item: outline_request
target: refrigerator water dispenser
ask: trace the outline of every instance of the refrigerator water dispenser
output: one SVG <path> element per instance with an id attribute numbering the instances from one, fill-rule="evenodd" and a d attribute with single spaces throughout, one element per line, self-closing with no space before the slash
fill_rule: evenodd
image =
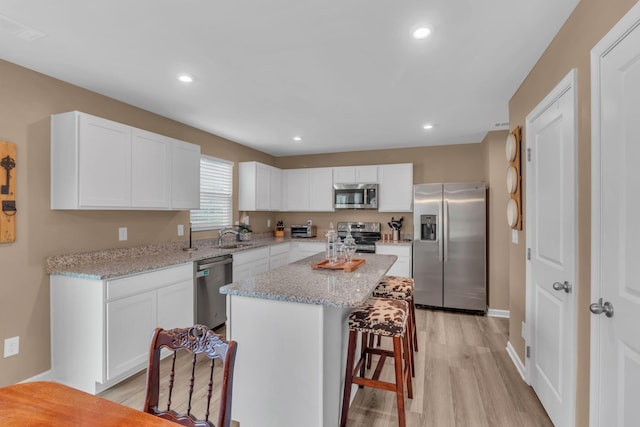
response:
<path id="1" fill-rule="evenodd" d="M 421 228 L 421 232 L 420 239 L 424 241 L 437 241 L 437 215 L 421 215 L 420 218 Z"/>

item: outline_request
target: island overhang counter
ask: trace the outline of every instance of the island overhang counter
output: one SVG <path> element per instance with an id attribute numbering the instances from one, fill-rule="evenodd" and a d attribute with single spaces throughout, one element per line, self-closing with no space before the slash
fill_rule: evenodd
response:
<path id="1" fill-rule="evenodd" d="M 352 309 L 362 304 L 371 294 L 379 281 L 398 258 L 392 255 L 357 254 L 357 258 L 365 258 L 365 263 L 353 272 L 311 269 L 311 265 L 324 259 L 324 254 L 318 254 L 262 274 L 224 286 L 219 290 L 227 296 L 227 338 L 238 342 L 233 388 L 232 417 L 243 427 L 338 426 L 345 366 L 348 330 L 347 318 Z"/>

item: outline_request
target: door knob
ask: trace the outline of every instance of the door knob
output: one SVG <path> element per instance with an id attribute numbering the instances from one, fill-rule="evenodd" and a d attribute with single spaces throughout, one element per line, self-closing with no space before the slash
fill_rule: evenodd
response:
<path id="1" fill-rule="evenodd" d="M 612 304 L 609 302 L 605 302 L 603 305 L 603 301 L 601 297 L 598 302 L 590 305 L 590 310 L 593 314 L 597 314 L 598 315 L 604 313 L 605 313 L 606 317 L 613 317 L 614 311 Z"/>
<path id="2" fill-rule="evenodd" d="M 569 293 L 571 292 L 571 286 L 568 281 L 564 281 L 563 283 L 557 282 L 553 283 L 553 289 L 557 291 L 561 291 L 564 290 L 564 292 Z"/>

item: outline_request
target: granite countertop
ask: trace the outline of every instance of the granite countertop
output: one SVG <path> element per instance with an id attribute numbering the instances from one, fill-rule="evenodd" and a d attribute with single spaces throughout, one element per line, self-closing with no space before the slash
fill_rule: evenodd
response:
<path id="1" fill-rule="evenodd" d="M 359 306 L 369 297 L 381 278 L 389 269 L 398 258 L 394 255 L 356 254 L 356 258 L 364 258 L 366 263 L 353 272 L 325 270 L 314 270 L 310 268 L 313 263 L 324 260 L 324 254 L 317 254 L 262 274 L 221 287 L 219 291 L 223 294 L 293 302 L 347 308 Z"/>
<path id="2" fill-rule="evenodd" d="M 112 249 L 47 257 L 45 269 L 46 273 L 52 275 L 60 275 L 100 280 L 124 276 L 177 265 L 251 249 L 292 241 L 307 241 L 316 242 L 325 240 L 316 238 L 302 239 L 286 237 L 275 238 L 269 234 L 249 241 L 238 242 L 226 240 L 225 244 L 238 244 L 243 246 L 223 249 L 217 247 L 217 238 L 197 240 L 193 242 L 193 246 L 199 249 L 192 252 L 183 251 L 186 242 L 167 243 L 127 248 Z"/>

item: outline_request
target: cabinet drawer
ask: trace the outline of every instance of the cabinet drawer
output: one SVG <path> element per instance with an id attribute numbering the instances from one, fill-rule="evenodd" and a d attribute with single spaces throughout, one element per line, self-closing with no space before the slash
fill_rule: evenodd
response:
<path id="1" fill-rule="evenodd" d="M 262 248 L 252 249 L 239 252 L 233 254 L 233 260 L 234 264 L 242 264 L 260 260 L 268 260 L 269 256 L 269 247 L 264 247 Z"/>
<path id="2" fill-rule="evenodd" d="M 106 288 L 106 296 L 107 300 L 111 300 L 137 294 L 171 285 L 178 282 L 186 280 L 192 280 L 193 276 L 193 263 L 188 263 L 174 267 L 158 270 L 154 270 L 122 278 L 107 281 Z"/>
<path id="3" fill-rule="evenodd" d="M 271 256 L 276 255 L 287 253 L 288 255 L 290 245 L 288 244 L 290 243 L 280 243 L 282 244 L 271 245 L 270 248 L 270 254 Z"/>

